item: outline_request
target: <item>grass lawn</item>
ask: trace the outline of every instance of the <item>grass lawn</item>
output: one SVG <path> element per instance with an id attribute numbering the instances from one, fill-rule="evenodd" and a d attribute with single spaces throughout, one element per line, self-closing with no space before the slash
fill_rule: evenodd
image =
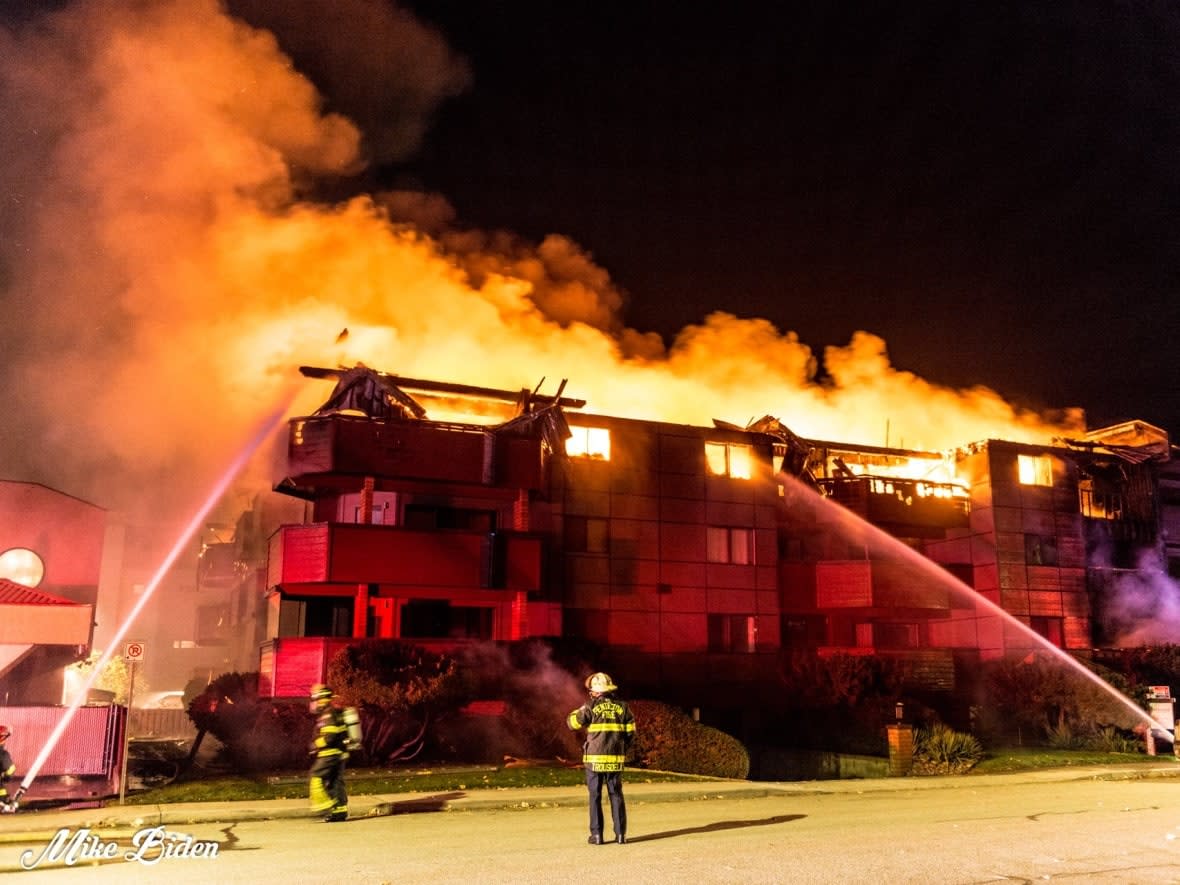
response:
<path id="1" fill-rule="evenodd" d="M 427 793 L 532 787 L 581 786 L 584 782 L 583 768 L 555 764 L 501 767 L 491 766 L 386 769 L 360 768 L 347 771 L 347 782 L 350 795 L 365 795 L 419 792 Z M 305 798 L 307 794 L 307 772 L 290 772 L 252 777 L 211 772 L 198 768 L 171 784 L 128 795 L 125 802 L 135 804 Z M 966 776 L 1074 766 L 1180 763 L 1171 755 L 1151 756 L 1141 753 L 1114 753 L 1017 747 L 990 751 Z M 627 781 L 635 783 L 706 781 L 711 779 L 690 775 L 629 769 L 625 775 Z"/>
<path id="2" fill-rule="evenodd" d="M 1059 750 L 1051 748 L 1017 747 L 988 751 L 980 762 L 972 768 L 969 774 L 991 774 L 1015 772 L 1038 769 L 1099 765 L 1103 766 L 1151 763 L 1180 763 L 1173 754 L 1150 756 L 1145 753 L 1116 753 L 1080 750 Z"/>
<path id="3" fill-rule="evenodd" d="M 462 790 L 503 789 L 525 787 L 579 786 L 586 783 L 583 768 L 555 765 L 512 767 L 448 767 L 412 769 L 384 769 L 360 768 L 347 771 L 346 778 L 349 795 L 367 795 L 412 792 L 448 792 Z M 126 804 L 153 804 L 162 803 L 306 798 L 308 789 L 306 771 L 253 777 L 207 773 L 198 770 L 170 784 L 127 796 Z M 698 776 L 630 769 L 624 775 L 625 780 L 632 783 L 655 782 L 695 782 L 712 780 Z"/>

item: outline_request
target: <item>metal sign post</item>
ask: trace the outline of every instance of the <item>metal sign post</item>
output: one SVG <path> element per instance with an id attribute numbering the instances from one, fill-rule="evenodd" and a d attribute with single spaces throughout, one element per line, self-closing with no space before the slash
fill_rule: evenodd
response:
<path id="1" fill-rule="evenodd" d="M 138 663 L 142 662 L 144 654 L 144 643 L 139 641 L 129 641 L 124 645 L 123 658 L 129 669 L 129 676 L 127 706 L 127 711 L 124 721 L 121 773 L 119 791 L 119 801 L 120 805 L 124 804 L 125 798 L 128 764 L 130 713 L 133 704 L 135 674 Z"/>

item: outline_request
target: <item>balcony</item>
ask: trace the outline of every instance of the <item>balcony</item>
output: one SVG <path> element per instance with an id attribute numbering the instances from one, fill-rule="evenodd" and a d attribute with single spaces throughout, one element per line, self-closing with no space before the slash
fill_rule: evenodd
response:
<path id="1" fill-rule="evenodd" d="M 541 538 L 509 532 L 470 532 L 455 530 L 417 530 L 391 526 L 343 523 L 318 523 L 280 528 L 270 539 L 267 586 L 307 583 L 351 584 L 379 584 L 397 586 L 457 588 L 499 588 L 516 591 L 539 590 L 542 553 Z"/>
<path id="2" fill-rule="evenodd" d="M 522 489 L 539 489 L 543 478 L 541 439 L 495 433 L 479 426 L 421 421 L 387 421 L 355 416 L 335 415 L 299 418 L 290 422 L 287 490 L 311 498 L 316 487 L 333 485 L 335 476 L 371 476 L 390 479 L 467 484 Z"/>
<path id="3" fill-rule="evenodd" d="M 939 534 L 949 528 L 966 528 L 969 524 L 970 502 L 962 488 L 956 485 L 909 479 L 862 475 L 818 480 L 827 496 L 874 525 L 882 527 L 905 527 L 910 534 Z"/>

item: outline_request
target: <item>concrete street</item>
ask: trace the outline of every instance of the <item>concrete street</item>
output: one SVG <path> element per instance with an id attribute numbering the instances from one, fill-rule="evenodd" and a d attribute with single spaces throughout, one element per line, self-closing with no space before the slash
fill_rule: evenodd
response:
<path id="1" fill-rule="evenodd" d="M 118 807 L 88 810 L 23 812 L 0 819 L 0 872 L 12 874 L 14 882 L 115 882 L 384 883 L 562 882 L 604 880 L 639 883 L 951 883 L 1030 882 L 1180 883 L 1180 763 L 1168 759 L 1157 764 L 1056 770 L 1008 775 L 778 783 L 722 781 L 699 784 L 628 784 L 629 844 L 587 845 L 584 792 L 575 787 L 354 797 L 352 821 L 336 825 L 309 818 L 302 800 Z M 168 857 L 150 864 L 125 858 L 135 833 L 159 825 L 201 843 L 212 858 Z M 20 868 L 40 856 L 62 827 L 70 836 L 86 828 L 118 856 L 65 866 L 45 860 L 30 872 Z"/>

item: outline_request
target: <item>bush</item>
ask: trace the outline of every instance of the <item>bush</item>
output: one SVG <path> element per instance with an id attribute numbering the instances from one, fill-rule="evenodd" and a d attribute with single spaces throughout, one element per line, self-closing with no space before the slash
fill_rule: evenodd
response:
<path id="1" fill-rule="evenodd" d="M 915 774 L 961 774 L 975 766 L 983 756 L 983 748 L 974 736 L 953 730 L 941 722 L 935 722 L 929 726 L 917 729 L 914 735 L 913 770 Z"/>
<path id="2" fill-rule="evenodd" d="M 1145 751 L 1145 739 L 1110 726 L 1102 728 L 1092 739 L 1090 749 L 1114 753 L 1139 753 Z"/>
<path id="3" fill-rule="evenodd" d="M 636 739 L 629 754 L 644 767 L 688 774 L 744 779 L 748 776 L 750 768 L 749 753 L 739 740 L 719 730 L 699 723 L 677 708 L 655 701 L 634 701 L 628 703 L 636 719 Z"/>
<path id="4" fill-rule="evenodd" d="M 1122 675 L 1098 664 L 1082 660 L 1078 662 L 1090 670 L 1094 678 L 1090 678 L 1053 656 L 1037 654 L 1030 659 L 997 661 L 985 666 L 978 722 L 980 728 L 996 742 L 1008 741 L 1015 737 L 1022 742 L 1038 741 L 1060 748 L 1077 748 L 1107 727 L 1130 729 L 1143 720 L 1135 714 L 1136 702 L 1140 699 Z"/>
<path id="5" fill-rule="evenodd" d="M 357 707 L 361 717 L 364 755 L 373 763 L 384 764 L 394 759 L 413 757 L 424 745 L 429 724 L 438 717 L 455 711 L 470 699 L 469 680 L 452 657 L 432 653 L 410 644 L 395 640 L 371 639 L 345 647 L 329 663 L 327 681 L 342 704 Z"/>
<path id="6" fill-rule="evenodd" d="M 308 748 L 312 739 L 314 720 L 306 705 L 260 699 L 257 695 L 257 673 L 230 672 L 215 678 L 189 705 L 189 715 L 198 729 L 209 732 L 223 744 L 230 764 L 239 772 L 248 773 L 269 770 L 307 767 L 308 761 Z"/>

